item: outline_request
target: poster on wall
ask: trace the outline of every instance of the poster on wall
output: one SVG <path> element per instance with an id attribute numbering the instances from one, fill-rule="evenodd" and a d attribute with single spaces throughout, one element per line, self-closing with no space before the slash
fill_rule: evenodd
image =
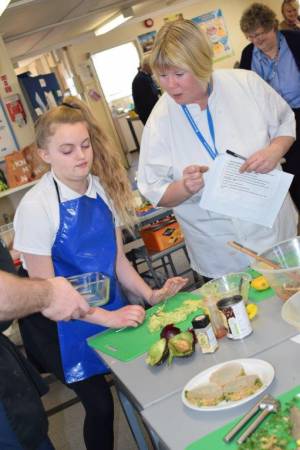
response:
<path id="1" fill-rule="evenodd" d="M 199 26 L 202 31 L 204 31 L 211 42 L 213 47 L 214 62 L 232 55 L 233 53 L 232 49 L 229 43 L 228 33 L 227 30 L 223 14 L 220 8 L 216 10 L 193 18 L 192 21 Z"/>
<path id="2" fill-rule="evenodd" d="M 17 124 L 20 128 L 25 126 L 27 122 L 26 115 L 21 99 L 19 94 L 14 94 L 5 98 L 5 104 L 11 121 Z"/>
<path id="3" fill-rule="evenodd" d="M 19 149 L 16 140 L 14 136 L 4 109 L 2 102 L 0 100 L 0 161 L 3 161 L 5 156 Z"/>
<path id="4" fill-rule="evenodd" d="M 156 34 L 156 31 L 152 31 L 138 36 L 138 39 L 139 43 L 141 46 L 144 53 L 151 51 L 153 47 Z"/>

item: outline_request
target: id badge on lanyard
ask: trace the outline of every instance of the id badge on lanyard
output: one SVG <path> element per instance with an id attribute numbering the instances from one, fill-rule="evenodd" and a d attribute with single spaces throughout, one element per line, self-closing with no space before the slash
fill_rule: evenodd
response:
<path id="1" fill-rule="evenodd" d="M 207 119 L 210 133 L 213 144 L 213 148 L 211 147 L 203 135 L 200 131 L 191 114 L 187 106 L 188 105 L 181 105 L 181 107 L 185 115 L 197 137 L 209 155 L 214 161 L 218 154 L 218 152 L 215 143 L 215 136 L 213 120 L 208 105 L 206 110 L 207 114 Z"/>

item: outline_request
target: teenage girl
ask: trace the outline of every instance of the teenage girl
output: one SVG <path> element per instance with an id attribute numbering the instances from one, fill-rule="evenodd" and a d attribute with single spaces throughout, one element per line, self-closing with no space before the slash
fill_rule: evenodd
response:
<path id="1" fill-rule="evenodd" d="M 144 298 L 149 304 L 154 304 L 174 294 L 184 286 L 186 280 L 180 277 L 169 279 L 161 290 L 152 290 L 135 271 L 125 256 L 123 249 L 120 225 L 131 225 L 133 206 L 131 190 L 126 173 L 117 155 L 109 145 L 107 139 L 87 106 L 75 97 L 68 97 L 63 104 L 50 110 L 40 117 L 36 125 L 36 136 L 38 151 L 43 160 L 52 168 L 23 198 L 16 212 L 15 221 L 15 240 L 14 247 L 22 253 L 23 264 L 30 277 L 48 278 L 59 275 L 66 277 L 92 271 L 102 272 L 110 276 L 110 302 L 102 308 L 94 308 L 88 319 L 89 323 L 78 321 L 53 323 L 37 313 L 23 320 L 21 327 L 30 357 L 42 371 L 53 373 L 77 394 L 85 409 L 84 438 L 87 450 L 113 450 L 113 403 L 110 390 L 104 378 L 107 368 L 86 342 L 87 337 L 100 332 L 107 327 L 118 328 L 138 325 L 144 321 L 144 309 L 137 305 L 128 305 L 120 287 Z"/>

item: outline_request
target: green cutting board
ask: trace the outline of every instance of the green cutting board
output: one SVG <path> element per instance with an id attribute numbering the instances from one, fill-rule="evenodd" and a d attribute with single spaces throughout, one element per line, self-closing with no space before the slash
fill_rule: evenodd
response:
<path id="1" fill-rule="evenodd" d="M 268 298 L 272 297 L 276 295 L 273 289 L 269 288 L 263 291 L 258 291 L 254 289 L 250 286 L 248 298 L 248 302 L 253 302 L 258 303 Z M 262 275 L 253 269 L 250 268 L 245 271 L 253 278 L 251 279 L 253 279 L 258 277 Z"/>
<path id="2" fill-rule="evenodd" d="M 148 351 L 151 345 L 159 339 L 160 332 L 150 333 L 147 326 L 150 317 L 158 308 L 162 308 L 160 304 L 154 306 L 146 311 L 146 319 L 143 324 L 136 328 L 126 328 L 120 331 L 112 330 L 108 330 L 88 339 L 88 344 L 93 348 L 122 361 L 128 361 L 132 360 Z M 173 297 L 169 298 L 165 307 L 165 311 L 172 311 L 176 308 L 181 305 L 184 300 L 191 299 L 196 300 L 200 298 L 199 295 L 186 292 L 177 294 Z M 194 312 L 190 314 L 186 320 L 177 324 L 178 328 L 184 331 L 191 326 L 191 320 L 197 313 Z M 201 308 L 198 312 L 202 312 Z"/>
<path id="3" fill-rule="evenodd" d="M 225 443 L 222 438 L 227 434 L 240 419 L 240 417 L 222 427 L 215 431 L 208 434 L 204 437 L 196 441 L 184 449 L 187 450 L 209 450 L 207 449 L 216 450 L 238 450 L 239 446 L 236 442 L 238 435 L 229 443 Z M 296 395 L 300 393 L 300 385 L 291 390 L 277 397 L 280 401 L 282 406 L 293 399 Z M 291 449 L 296 449 L 296 445 L 288 448 Z M 269 420 L 267 418 L 265 421 Z M 243 433 L 241 431 L 239 434 Z"/>

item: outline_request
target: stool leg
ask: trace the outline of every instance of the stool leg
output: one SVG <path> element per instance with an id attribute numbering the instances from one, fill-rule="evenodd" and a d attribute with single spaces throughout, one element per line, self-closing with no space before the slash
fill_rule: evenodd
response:
<path id="1" fill-rule="evenodd" d="M 183 249 L 184 252 L 189 263 L 190 263 L 190 259 L 187 251 L 186 246 L 184 246 Z"/>
<path id="2" fill-rule="evenodd" d="M 166 255 L 168 259 L 170 266 L 175 277 L 176 276 L 178 275 L 174 264 L 172 258 L 171 254 L 167 254 L 169 255 Z"/>
<path id="3" fill-rule="evenodd" d="M 155 283 L 155 287 L 159 289 L 160 288 L 162 287 L 162 283 L 160 281 L 152 264 L 152 262 L 148 255 L 145 255 L 145 260 L 148 266 L 150 272 L 152 276 Z"/>
<path id="4" fill-rule="evenodd" d="M 165 260 L 165 256 L 162 256 L 161 261 L 162 259 L 162 263 L 165 273 L 166 277 L 169 278 L 170 274 L 169 276 L 169 272 L 168 269 L 167 264 L 169 264 L 167 260 L 167 263 Z"/>

